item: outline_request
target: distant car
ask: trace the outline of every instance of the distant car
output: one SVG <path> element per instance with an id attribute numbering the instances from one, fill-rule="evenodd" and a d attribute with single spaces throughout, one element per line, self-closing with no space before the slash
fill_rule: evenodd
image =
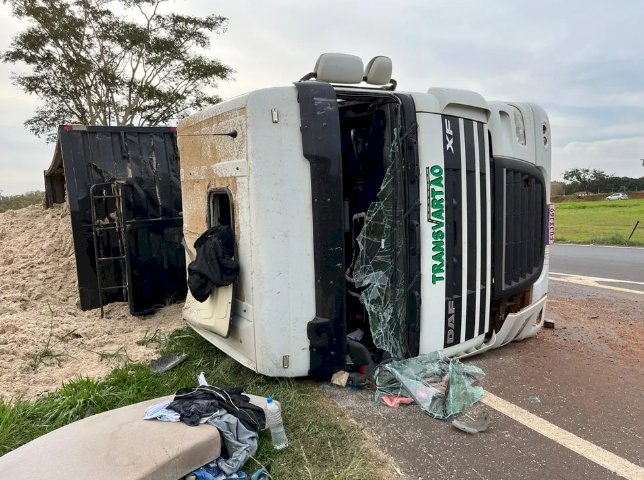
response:
<path id="1" fill-rule="evenodd" d="M 605 200 L 628 200 L 628 195 L 624 193 L 614 193 L 605 198 L 607 199 Z"/>

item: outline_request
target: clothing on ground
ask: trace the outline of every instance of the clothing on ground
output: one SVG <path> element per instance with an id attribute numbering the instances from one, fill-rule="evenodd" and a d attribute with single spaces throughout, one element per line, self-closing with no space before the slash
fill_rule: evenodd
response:
<path id="1" fill-rule="evenodd" d="M 173 410 L 167 409 L 171 401 L 166 401 L 151 406 L 146 409 L 144 419 L 146 420 L 155 419 L 166 422 L 180 422 L 180 414 Z"/>
<path id="2" fill-rule="evenodd" d="M 246 428 L 240 420 L 223 409 L 219 409 L 216 413 L 209 417 L 207 423 L 216 427 L 219 431 L 225 447 L 226 453 L 216 460 L 217 466 L 225 473 L 229 475 L 241 470 L 246 463 L 248 459 L 256 453 L 258 444 L 258 434 L 256 431 Z"/>
<path id="3" fill-rule="evenodd" d="M 221 470 L 217 465 L 216 461 L 203 466 L 192 472 L 186 477 L 194 476 L 198 480 L 231 480 L 233 479 L 244 480 L 248 479 L 247 474 L 241 471 L 228 475 Z"/>
<path id="4" fill-rule="evenodd" d="M 215 386 L 201 385 L 197 387 L 182 389 L 176 392 L 174 399 L 167 408 L 179 413 L 183 422 L 192 426 L 198 425 L 201 418 L 207 418 L 222 408 L 240 420 L 247 429 L 257 432 L 265 428 L 266 422 L 264 410 L 260 407 L 251 403 L 249 397 L 242 394 L 242 387 L 222 388 Z"/>

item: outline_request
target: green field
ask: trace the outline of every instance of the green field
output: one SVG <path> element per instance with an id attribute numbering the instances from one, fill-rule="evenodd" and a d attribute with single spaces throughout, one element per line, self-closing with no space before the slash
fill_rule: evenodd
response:
<path id="1" fill-rule="evenodd" d="M 644 199 L 633 199 L 631 200 L 609 201 L 568 202 L 555 204 L 555 237 L 557 242 L 570 243 L 644 246 Z M 630 241 L 627 239 L 639 219 L 640 223 Z"/>

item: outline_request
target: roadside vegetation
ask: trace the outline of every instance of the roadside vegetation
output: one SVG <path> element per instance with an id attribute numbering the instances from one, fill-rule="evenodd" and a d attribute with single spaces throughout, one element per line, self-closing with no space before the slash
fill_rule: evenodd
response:
<path id="1" fill-rule="evenodd" d="M 18 195 L 8 196 L 2 195 L 0 191 L 0 213 L 10 210 L 20 209 L 35 204 L 42 204 L 44 200 L 44 192 L 40 191 L 34 191 Z"/>
<path id="2" fill-rule="evenodd" d="M 275 379 L 256 374 L 242 366 L 188 329 L 176 331 L 168 338 L 153 333 L 140 341 L 147 341 L 151 338 L 161 345 L 161 353 L 188 353 L 189 357 L 184 363 L 167 372 L 160 374 L 152 373 L 147 364 L 126 364 L 101 380 L 82 378 L 69 382 L 56 391 L 34 401 L 13 400 L 9 401 L 0 400 L 0 456 L 35 438 L 62 426 L 90 415 L 149 399 L 171 394 L 180 388 L 195 385 L 197 375 L 203 371 L 210 384 L 229 386 L 243 386 L 247 392 L 264 396 L 273 396 L 282 403 L 284 421 L 290 446 L 281 452 L 273 449 L 269 432 L 261 432 L 257 455 L 246 464 L 246 471 L 251 472 L 270 461 L 272 467 L 272 479 L 389 479 L 395 476 L 384 458 L 371 444 L 369 440 L 326 396 L 312 381 Z"/>
<path id="3" fill-rule="evenodd" d="M 618 192 L 635 192 L 644 191 L 644 177 L 637 178 L 625 177 L 619 177 L 599 169 L 574 168 L 566 170 L 563 174 L 563 182 L 552 181 L 552 195 L 565 195 L 578 193 L 587 194 L 597 194 L 603 192 L 607 192 L 611 193 Z"/>
<path id="4" fill-rule="evenodd" d="M 568 243 L 596 244 L 634 246 L 644 246 L 644 199 L 629 199 L 631 200 L 563 202 L 555 205 L 555 234 L 557 242 Z M 629 241 L 628 238 L 639 219 L 640 223 Z"/>

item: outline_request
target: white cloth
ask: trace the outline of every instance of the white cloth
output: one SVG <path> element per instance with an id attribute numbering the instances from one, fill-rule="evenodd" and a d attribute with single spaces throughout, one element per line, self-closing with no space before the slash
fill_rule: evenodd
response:
<path id="1" fill-rule="evenodd" d="M 166 401 L 149 407 L 146 409 L 144 418 L 145 420 L 156 419 L 161 421 L 170 422 L 180 422 L 180 414 L 173 410 L 167 408 L 171 401 Z"/>
<path id="2" fill-rule="evenodd" d="M 209 386 L 209 385 L 205 377 L 204 372 L 201 372 L 197 377 L 198 384 L 201 386 Z"/>

